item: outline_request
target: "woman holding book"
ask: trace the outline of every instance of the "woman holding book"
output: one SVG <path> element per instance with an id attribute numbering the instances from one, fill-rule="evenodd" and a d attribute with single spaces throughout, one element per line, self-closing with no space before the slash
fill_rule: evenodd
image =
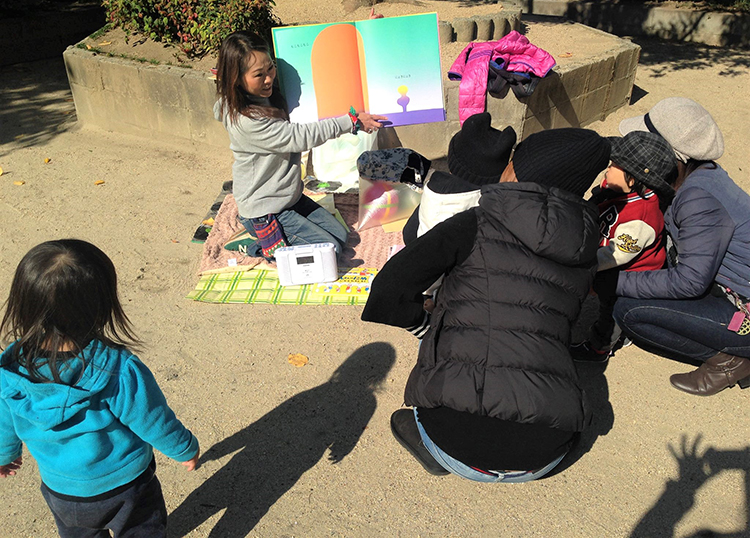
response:
<path id="1" fill-rule="evenodd" d="M 271 260 L 276 249 L 288 245 L 332 242 L 338 253 L 345 246 L 348 230 L 327 211 L 303 194 L 301 175 L 301 153 L 348 132 L 373 132 L 382 126 L 380 121 L 387 118 L 366 113 L 352 113 L 311 123 L 295 124 L 290 122 L 286 103 L 275 83 L 276 67 L 267 44 L 262 38 L 247 32 L 236 32 L 225 38 L 220 50 L 217 69 L 217 91 L 219 98 L 214 107 L 215 118 L 223 123 L 229 134 L 230 148 L 234 154 L 233 175 L 233 189 L 242 224 L 257 241 L 256 248 L 248 252 Z"/>

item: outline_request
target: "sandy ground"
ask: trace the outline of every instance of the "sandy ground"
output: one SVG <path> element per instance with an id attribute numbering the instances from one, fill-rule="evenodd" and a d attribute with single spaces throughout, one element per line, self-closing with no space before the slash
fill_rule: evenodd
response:
<path id="1" fill-rule="evenodd" d="M 388 416 L 403 403 L 403 385 L 416 356 L 416 341 L 404 331 L 360 322 L 361 307 L 225 306 L 196 303 L 184 299 L 194 284 L 201 245 L 190 243 L 191 234 L 231 171 L 230 153 L 196 145 L 169 145 L 78 126 L 61 59 L 0 68 L 0 229 L 0 297 L 6 297 L 15 266 L 28 249 L 44 240 L 74 236 L 94 242 L 108 252 L 118 269 L 123 306 L 148 346 L 141 355 L 154 372 L 175 411 L 200 440 L 207 461 L 193 474 L 158 454 L 159 474 L 171 516 L 170 536 L 264 537 L 385 536 L 750 537 L 750 493 L 749 392 L 733 388 L 705 400 L 672 390 L 667 376 L 691 367 L 658 358 L 632 347 L 621 350 L 607 367 L 583 366 L 579 369 L 597 413 L 582 445 L 553 477 L 523 485 L 481 485 L 450 476 L 438 478 L 428 475 L 390 436 Z M 708 107 L 724 131 L 727 152 L 720 162 L 743 188 L 750 190 L 747 158 L 750 136 L 750 52 L 645 41 L 632 106 L 591 127 L 603 134 L 615 134 L 620 119 L 645 112 L 660 99 L 671 95 L 690 95 Z M 28 455 L 19 476 L 1 481 L 0 535 L 10 537 L 54 537 L 54 522 L 39 493 L 39 478 L 33 459 Z M 297 369 L 286 363 L 289 352 L 310 356 L 309 365 Z"/>

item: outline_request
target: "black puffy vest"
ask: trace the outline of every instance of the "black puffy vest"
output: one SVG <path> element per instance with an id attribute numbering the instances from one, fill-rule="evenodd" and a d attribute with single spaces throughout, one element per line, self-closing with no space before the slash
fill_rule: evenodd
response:
<path id="1" fill-rule="evenodd" d="M 471 413 L 524 423 L 537 423 L 568 431 L 581 431 L 587 419 L 583 395 L 568 348 L 571 328 L 590 289 L 597 262 L 598 216 L 594 205 L 566 192 L 530 183 L 504 183 L 484 187 L 479 207 L 475 208 L 478 230 L 470 256 L 446 275 L 439 295 L 430 330 L 422 341 L 417 364 L 411 373 L 405 391 L 405 401 L 408 405 L 432 408 L 442 406 Z"/>

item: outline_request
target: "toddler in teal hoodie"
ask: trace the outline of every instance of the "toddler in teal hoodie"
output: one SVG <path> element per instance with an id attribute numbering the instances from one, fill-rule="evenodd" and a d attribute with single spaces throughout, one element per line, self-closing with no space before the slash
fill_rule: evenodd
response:
<path id="1" fill-rule="evenodd" d="M 97 536 L 106 528 L 118 535 L 128 530 L 138 536 L 166 536 L 166 509 L 154 466 L 153 447 L 192 470 L 198 465 L 199 449 L 195 436 L 176 418 L 149 369 L 127 348 L 139 344 L 118 300 L 115 268 L 107 256 L 95 246 L 78 239 L 45 242 L 27 253 L 16 270 L 0 331 L 5 340 L 14 342 L 0 355 L 0 476 L 14 475 L 21 465 L 22 442 L 37 462 L 42 479 L 42 491 L 62 536 Z"/>

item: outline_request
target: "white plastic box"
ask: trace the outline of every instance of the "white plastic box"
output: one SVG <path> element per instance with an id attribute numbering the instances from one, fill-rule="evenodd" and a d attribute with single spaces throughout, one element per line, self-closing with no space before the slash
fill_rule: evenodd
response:
<path id="1" fill-rule="evenodd" d="M 317 244 L 290 246 L 277 249 L 274 254 L 276 259 L 280 285 L 285 286 L 328 282 L 332 282 L 338 279 L 338 274 L 335 248 L 333 243 L 318 243 Z"/>

